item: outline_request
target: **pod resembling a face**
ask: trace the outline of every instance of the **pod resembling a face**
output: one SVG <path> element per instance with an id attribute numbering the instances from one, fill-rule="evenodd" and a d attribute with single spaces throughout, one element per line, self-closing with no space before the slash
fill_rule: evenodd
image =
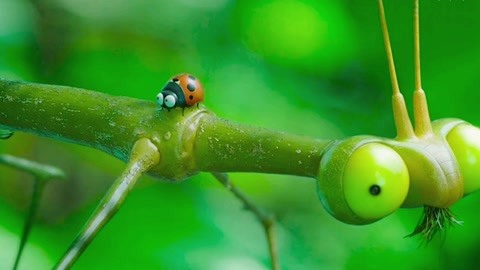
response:
<path id="1" fill-rule="evenodd" d="M 392 148 L 378 141 L 365 139 L 364 137 L 354 137 L 338 143 L 331 147 L 325 154 L 322 159 L 317 180 L 318 195 L 324 206 L 335 218 L 350 224 L 368 224 L 387 216 L 401 207 L 408 193 L 409 187 L 409 175 L 407 167 L 400 155 Z"/>

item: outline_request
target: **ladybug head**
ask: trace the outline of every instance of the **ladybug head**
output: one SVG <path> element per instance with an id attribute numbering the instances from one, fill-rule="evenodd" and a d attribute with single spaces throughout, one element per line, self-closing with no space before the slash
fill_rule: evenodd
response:
<path id="1" fill-rule="evenodd" d="M 166 90 L 164 90 L 157 95 L 157 104 L 164 108 L 171 109 L 177 106 L 178 97 L 177 96 L 174 92 Z"/>

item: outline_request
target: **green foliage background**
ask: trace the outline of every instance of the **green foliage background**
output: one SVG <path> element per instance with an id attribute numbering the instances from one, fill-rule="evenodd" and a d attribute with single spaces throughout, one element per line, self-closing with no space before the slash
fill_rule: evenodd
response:
<path id="1" fill-rule="evenodd" d="M 206 89 L 205 105 L 220 116 L 231 120 L 314 137 L 329 139 L 364 134 L 394 137 L 390 100 L 390 84 L 375 1 L 355 0 L 262 0 L 258 1 L 202 0 L 150 1 L 0 0 L 0 77 L 75 86 L 113 94 L 152 100 L 170 76 L 183 72 L 197 74 Z M 268 254 L 262 230 L 251 214 L 242 210 L 240 204 L 206 172 L 179 184 L 163 183 L 144 177 L 119 213 L 91 244 L 74 269 L 268 269 Z M 421 209 L 403 209 L 377 223 L 365 226 L 353 226 L 340 223 L 326 213 L 317 199 L 314 180 L 290 176 L 231 173 L 233 181 L 262 206 L 277 215 L 280 258 L 284 269 L 374 269 L 381 268 L 432 269 L 471 268 L 477 266 L 480 243 L 478 209 L 480 194 L 474 194 L 458 202 L 452 209 L 465 224 L 452 229 L 429 245 L 423 247 L 419 239 L 403 238 L 411 232 L 420 216 Z M 48 269 L 64 252 L 107 188 L 123 168 L 123 163 L 95 150 L 25 134 L 18 133 L 9 140 L 0 142 L 0 151 L 58 166 L 68 173 L 68 181 L 49 184 L 42 202 L 38 221 L 26 250 L 20 269 Z M 423 0 L 421 4 L 421 19 L 423 80 L 433 118 L 458 117 L 480 126 L 478 79 L 480 60 L 480 3 L 476 1 Z M 0 166 L 0 269 L 8 269 L 13 262 L 31 189 L 30 176 Z M 386 0 L 385 4 L 401 87 L 410 104 L 413 86 L 412 1 Z"/>

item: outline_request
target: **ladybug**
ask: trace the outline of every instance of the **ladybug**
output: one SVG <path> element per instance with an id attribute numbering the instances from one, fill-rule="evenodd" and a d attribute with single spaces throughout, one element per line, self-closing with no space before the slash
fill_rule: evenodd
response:
<path id="1" fill-rule="evenodd" d="M 168 81 L 161 91 L 157 96 L 157 103 L 160 107 L 160 109 L 165 108 L 169 110 L 176 107 L 180 107 L 184 109 L 191 106 L 197 104 L 198 108 L 198 103 L 203 101 L 204 97 L 204 92 L 203 88 L 200 83 L 200 81 L 193 76 L 189 74 L 179 74 Z"/>

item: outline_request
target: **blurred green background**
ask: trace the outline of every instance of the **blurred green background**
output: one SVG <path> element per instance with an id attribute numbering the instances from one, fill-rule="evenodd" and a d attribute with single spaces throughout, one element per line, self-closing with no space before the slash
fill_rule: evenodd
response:
<path id="1" fill-rule="evenodd" d="M 85 88 L 112 94 L 151 100 L 174 73 L 189 72 L 200 78 L 206 90 L 205 105 L 219 116 L 239 122 L 325 139 L 367 134 L 391 137 L 395 135 L 390 104 L 390 83 L 381 35 L 376 1 L 354 0 L 271 0 L 249 1 L 217 0 L 136 1 L 122 0 L 0 0 L 0 77 L 52 84 L 60 84 Z M 240 204 L 206 172 L 179 184 L 166 184 L 144 177 L 121 210 L 99 235 L 76 264 L 73 269 L 269 269 L 269 259 L 262 229 L 250 213 L 243 211 Z M 233 181 L 263 207 L 277 214 L 280 259 L 284 269 L 456 269 L 477 267 L 480 242 L 479 194 L 468 196 L 454 206 L 453 210 L 465 224 L 456 227 L 424 247 L 418 238 L 403 238 L 413 230 L 421 214 L 421 209 L 403 209 L 379 222 L 365 226 L 346 225 L 329 216 L 318 201 L 313 180 L 290 176 L 237 173 L 231 175 Z M 124 167 L 121 162 L 95 150 L 17 132 L 10 140 L 0 142 L 0 151 L 58 166 L 68 173 L 68 181 L 49 184 L 41 203 L 39 216 L 24 254 L 20 269 L 48 269 L 64 252 L 111 183 Z M 476 110 L 480 97 L 478 89 L 480 58 L 480 1 L 426 0 L 421 2 L 422 73 L 432 118 L 459 117 L 480 126 L 480 115 Z M 13 263 L 31 190 L 31 179 L 28 175 L 0 166 L 0 269 L 9 269 Z M 410 105 L 413 86 L 412 1 L 386 0 L 385 5 L 401 87 Z"/>

